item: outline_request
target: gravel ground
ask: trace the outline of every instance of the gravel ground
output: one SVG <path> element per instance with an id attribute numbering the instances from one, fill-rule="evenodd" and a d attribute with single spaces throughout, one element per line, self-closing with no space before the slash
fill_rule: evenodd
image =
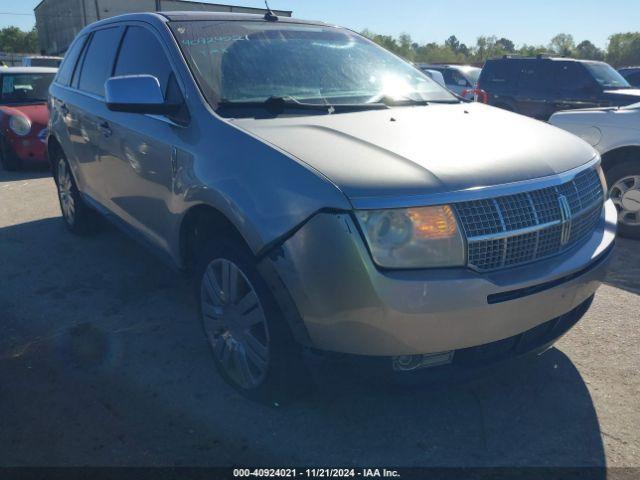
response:
<path id="1" fill-rule="evenodd" d="M 460 385 L 401 390 L 344 382 L 340 388 L 323 385 L 306 398 L 286 407 L 268 407 L 251 403 L 226 386 L 214 372 L 187 282 L 125 236 L 109 226 L 96 236 L 78 239 L 66 231 L 60 217 L 53 181 L 43 172 L 10 173 L 0 172 L 0 452 L 0 466 L 68 466 L 72 465 L 149 466 L 273 465 L 394 466 L 640 466 L 640 243 L 621 239 L 607 284 L 602 287 L 585 319 L 550 351 L 534 360 L 507 365 L 487 375 Z"/>

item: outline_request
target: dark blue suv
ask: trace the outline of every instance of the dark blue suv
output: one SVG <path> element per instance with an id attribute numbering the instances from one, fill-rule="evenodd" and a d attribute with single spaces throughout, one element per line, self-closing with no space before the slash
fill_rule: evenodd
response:
<path id="1" fill-rule="evenodd" d="M 617 71 L 633 86 L 636 87 L 640 87 L 640 67 L 636 66 L 637 67 L 629 67 L 621 68 Z"/>
<path id="2" fill-rule="evenodd" d="M 556 111 L 583 108 L 622 106 L 640 102 L 640 90 L 631 86 L 624 77 L 609 65 L 603 62 L 589 61 L 539 56 L 530 58 L 508 57 L 487 60 L 479 79 L 479 88 L 487 92 L 489 104 L 545 121 Z"/>

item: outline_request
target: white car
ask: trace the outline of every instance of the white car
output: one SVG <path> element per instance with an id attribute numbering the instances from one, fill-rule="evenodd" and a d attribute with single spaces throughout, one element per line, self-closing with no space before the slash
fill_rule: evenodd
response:
<path id="1" fill-rule="evenodd" d="M 640 239 L 640 102 L 629 106 L 565 111 L 554 114 L 549 121 L 552 124 L 577 135 L 596 148 L 602 156 L 602 163 L 607 179 L 610 195 L 618 210 L 619 216 L 619 232 L 624 236 Z"/>
<path id="2" fill-rule="evenodd" d="M 444 78 L 441 72 L 435 70 L 427 69 L 423 69 L 422 72 L 441 86 L 446 88 L 446 86 Z"/>
<path id="3" fill-rule="evenodd" d="M 436 71 L 442 74 L 446 87 L 451 91 L 458 95 L 463 93 L 476 87 L 481 72 L 480 68 L 469 65 L 448 65 L 438 64 L 432 65 L 426 64 L 422 64 L 418 67 L 423 71 Z"/>

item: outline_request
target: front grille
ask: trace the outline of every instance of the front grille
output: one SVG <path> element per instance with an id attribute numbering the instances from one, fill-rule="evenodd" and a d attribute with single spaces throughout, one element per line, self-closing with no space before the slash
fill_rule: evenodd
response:
<path id="1" fill-rule="evenodd" d="M 455 207 L 467 238 L 468 246 L 468 265 L 476 270 L 489 271 L 523 264 L 551 256 L 570 248 L 589 237 L 595 228 L 601 215 L 605 195 L 596 169 L 589 169 L 579 173 L 570 181 L 557 186 L 496 198 L 457 203 Z"/>

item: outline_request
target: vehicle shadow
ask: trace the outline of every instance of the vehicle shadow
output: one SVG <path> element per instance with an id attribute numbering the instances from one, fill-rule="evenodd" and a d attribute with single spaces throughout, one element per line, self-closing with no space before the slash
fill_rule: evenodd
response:
<path id="1" fill-rule="evenodd" d="M 597 415 L 584 381 L 570 359 L 556 348 L 533 360 L 506 365 L 485 376 L 457 385 L 412 389 L 366 384 L 339 370 L 306 395 L 289 404 L 266 406 L 250 402 L 225 385 L 214 372 L 209 349 L 202 333 L 189 283 L 111 227 L 92 237 L 78 238 L 68 233 L 59 217 L 0 228 L 0 321 L 4 332 L 0 339 L 0 411 L 7 412 L 0 433 L 0 465 L 47 466 L 84 465 L 134 466 L 307 465 L 354 466 L 604 466 L 605 459 Z"/>
<path id="2" fill-rule="evenodd" d="M 0 183 L 21 180 L 27 180 L 51 177 L 51 171 L 47 168 L 40 165 L 33 166 L 33 164 L 22 168 L 16 171 L 6 171 L 0 167 Z"/>
<path id="3" fill-rule="evenodd" d="M 607 276 L 606 283 L 610 285 L 636 294 L 640 294 L 640 256 L 638 252 L 640 248 L 640 241 L 622 238 L 618 238 L 613 257 Z"/>

